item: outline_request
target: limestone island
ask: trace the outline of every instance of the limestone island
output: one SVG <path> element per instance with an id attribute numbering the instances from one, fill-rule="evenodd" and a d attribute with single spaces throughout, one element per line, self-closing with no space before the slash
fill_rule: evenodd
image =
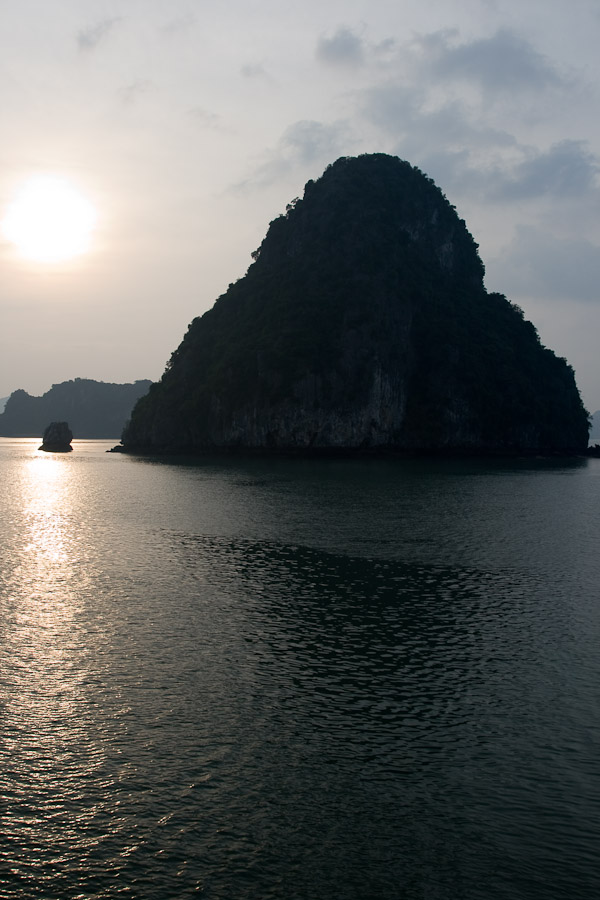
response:
<path id="1" fill-rule="evenodd" d="M 303 198 L 293 200 L 271 224 L 245 276 L 233 284 L 204 315 L 193 320 L 180 346 L 174 351 L 163 376 L 136 405 L 121 438 L 124 452 L 175 453 L 251 452 L 298 453 L 584 454 L 587 448 L 589 423 L 569 364 L 541 344 L 535 328 L 503 294 L 487 292 L 477 244 L 441 190 L 415 166 L 390 155 L 374 154 L 336 160 L 318 180 L 306 183 Z"/>
<path id="2" fill-rule="evenodd" d="M 41 445 L 38 449 L 49 452 L 69 452 L 73 450 L 71 443 L 73 435 L 67 422 L 52 422 L 45 430 L 43 434 L 43 441 Z"/>
<path id="3" fill-rule="evenodd" d="M 139 380 L 134 383 L 120 384 L 99 382 L 91 379 L 77 378 L 54 385 L 41 396 L 32 396 L 22 389 L 14 390 L 7 400 L 4 411 L 0 415 L 0 436 L 21 437 L 37 437 L 48 422 L 68 420 L 78 438 L 114 438 L 121 434 L 136 401 L 147 392 L 151 384 L 151 380 Z"/>

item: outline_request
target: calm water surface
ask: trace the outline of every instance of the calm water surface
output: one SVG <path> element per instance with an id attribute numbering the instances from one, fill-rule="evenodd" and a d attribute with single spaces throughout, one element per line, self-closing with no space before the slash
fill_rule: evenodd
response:
<path id="1" fill-rule="evenodd" d="M 575 900 L 600 896 L 600 563 L 599 559 L 600 461 L 249 461 L 159 462 L 104 453 L 111 442 L 75 442 L 71 455 L 42 454 L 33 440 L 0 439 L 0 898 L 214 898 L 218 900 Z"/>

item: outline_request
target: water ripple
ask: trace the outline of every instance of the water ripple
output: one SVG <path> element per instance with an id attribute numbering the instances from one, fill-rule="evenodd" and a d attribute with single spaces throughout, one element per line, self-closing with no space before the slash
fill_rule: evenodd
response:
<path id="1" fill-rule="evenodd" d="M 398 473 L 386 465 L 352 481 L 352 466 L 280 467 L 276 478 L 265 478 L 261 467 L 169 467 L 89 453 L 51 462 L 19 452 L 4 461 L 7 489 L 0 573 L 0 804 L 0 898 L 244 898 L 260 900 L 417 900 L 587 899 L 598 894 L 597 835 L 600 826 L 597 559 L 590 531 L 599 507 L 585 469 L 498 470 L 418 469 Z M 451 528 L 452 510 L 461 509 L 455 528 L 437 541 L 427 540 L 427 502 L 437 498 L 428 534 Z M 496 544 L 488 542 L 490 509 L 495 516 Z"/>

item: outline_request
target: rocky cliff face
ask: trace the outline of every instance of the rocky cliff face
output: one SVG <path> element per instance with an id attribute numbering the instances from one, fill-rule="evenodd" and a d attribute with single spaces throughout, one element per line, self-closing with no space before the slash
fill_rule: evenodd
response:
<path id="1" fill-rule="evenodd" d="M 502 295 L 486 293 L 483 283 L 484 269 L 466 225 L 433 182 L 406 162 L 381 154 L 339 159 L 272 223 L 245 277 L 233 285 L 203 317 L 194 320 L 161 379 L 137 405 L 122 438 L 126 449 L 158 451 L 256 450 L 269 451 L 487 451 L 575 452 L 587 446 L 587 419 L 569 366 L 540 344 L 535 328 Z"/>

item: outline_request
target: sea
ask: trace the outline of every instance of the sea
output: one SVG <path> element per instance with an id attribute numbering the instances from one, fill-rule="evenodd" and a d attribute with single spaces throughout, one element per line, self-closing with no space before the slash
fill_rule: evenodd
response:
<path id="1" fill-rule="evenodd" d="M 0 444 L 0 896 L 4 900 L 89 900 L 99 898 L 262 900 L 587 900 L 600 896 L 600 459 L 158 459 L 106 453 L 115 441 L 75 441 L 69 454 L 43 453 L 38 440 L 2 438 Z"/>

